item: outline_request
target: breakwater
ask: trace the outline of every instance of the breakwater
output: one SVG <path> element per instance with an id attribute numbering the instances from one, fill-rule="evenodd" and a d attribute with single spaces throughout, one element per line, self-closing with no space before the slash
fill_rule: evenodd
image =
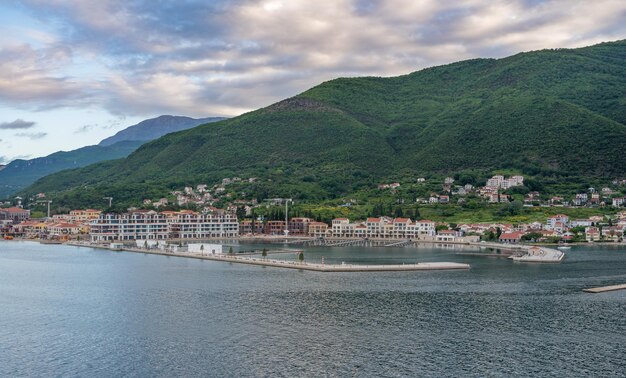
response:
<path id="1" fill-rule="evenodd" d="M 111 248 L 104 246 L 69 242 L 67 245 L 127 252 L 150 254 L 226 262 L 262 266 L 323 272 L 381 272 L 404 271 L 447 270 L 466 270 L 471 268 L 469 264 L 449 262 L 430 262 L 410 264 L 387 264 L 379 265 L 341 264 L 326 264 L 303 262 L 289 261 L 265 258 L 260 258 L 248 257 L 226 254 L 204 254 L 184 252 L 170 252 L 155 250 L 136 248 Z"/>

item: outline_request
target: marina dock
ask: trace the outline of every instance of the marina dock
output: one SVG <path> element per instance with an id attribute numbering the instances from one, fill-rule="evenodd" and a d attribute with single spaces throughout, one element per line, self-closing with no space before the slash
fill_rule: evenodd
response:
<path id="1" fill-rule="evenodd" d="M 622 290 L 626 290 L 626 284 L 620 284 L 618 285 L 614 285 L 608 286 L 583 289 L 584 292 L 593 293 L 600 293 L 612 291 Z"/>

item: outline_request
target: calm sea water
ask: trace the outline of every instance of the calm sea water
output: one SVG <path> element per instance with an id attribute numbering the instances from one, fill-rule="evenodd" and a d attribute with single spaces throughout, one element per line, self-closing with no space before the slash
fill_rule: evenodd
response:
<path id="1" fill-rule="evenodd" d="M 550 376 L 555 377 L 626 376 L 626 291 L 592 294 L 580 292 L 587 287 L 626 283 L 626 248 L 575 247 L 559 265 L 519 264 L 504 259 L 458 255 L 456 249 L 434 248 L 307 248 L 305 253 L 307 260 L 318 261 L 323 255 L 328 262 L 396 263 L 422 261 L 454 261 L 471 263 L 470 271 L 367 273 L 324 273 L 251 266 L 197 260 L 21 242 L 0 242 L 0 376 L 162 377 L 181 376 L 266 376 L 270 377 L 329 376 Z"/>

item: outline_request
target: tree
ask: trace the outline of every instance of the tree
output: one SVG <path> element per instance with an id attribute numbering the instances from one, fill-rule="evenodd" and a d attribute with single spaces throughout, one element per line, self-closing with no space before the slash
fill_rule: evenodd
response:
<path id="1" fill-rule="evenodd" d="M 304 253 L 302 252 L 300 252 L 298 256 L 298 259 L 301 264 L 304 260 Z"/>
<path id="2" fill-rule="evenodd" d="M 401 206 L 397 206 L 394 213 L 394 216 L 397 218 L 403 217 L 403 211 Z"/>
<path id="3" fill-rule="evenodd" d="M 230 245 L 229 252 L 227 253 L 231 254 L 235 253 L 234 252 L 232 245 L 231 247 Z"/>
<path id="4" fill-rule="evenodd" d="M 202 256 L 203 254 L 204 248 L 204 244 L 201 244 L 200 248 L 201 252 Z"/>
<path id="5" fill-rule="evenodd" d="M 147 249 L 148 248 L 148 244 L 146 239 L 144 242 L 144 248 Z"/>
<path id="6" fill-rule="evenodd" d="M 236 210 L 236 215 L 239 220 L 241 220 L 245 218 L 246 214 L 245 208 L 242 206 L 238 206 Z"/>
<path id="7" fill-rule="evenodd" d="M 416 206 L 414 212 L 414 219 L 417 220 L 421 218 L 420 211 L 419 212 L 419 208 L 420 207 Z"/>
<path id="8" fill-rule="evenodd" d="M 263 248 L 262 253 L 262 257 L 265 257 L 263 258 L 267 257 L 267 252 L 268 252 L 267 248 Z"/>
<path id="9" fill-rule="evenodd" d="M 532 232 L 522 236 L 521 239 L 525 241 L 536 241 L 543 237 L 543 234 L 539 232 Z"/>
<path id="10" fill-rule="evenodd" d="M 489 231 L 483 234 L 483 239 L 489 241 L 493 240 L 495 239 L 495 235 L 493 231 Z"/>

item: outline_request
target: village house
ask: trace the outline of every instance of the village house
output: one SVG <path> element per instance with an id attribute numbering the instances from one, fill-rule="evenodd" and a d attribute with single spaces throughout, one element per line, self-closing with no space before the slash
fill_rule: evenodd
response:
<path id="1" fill-rule="evenodd" d="M 522 236 L 526 233 L 519 231 L 517 232 L 512 232 L 502 233 L 499 238 L 499 241 L 503 243 L 516 244 L 520 243 Z"/>
<path id="2" fill-rule="evenodd" d="M 574 227 L 589 227 L 593 225 L 593 223 L 591 220 L 587 219 L 579 219 L 571 221 L 571 226 Z"/>
<path id="3" fill-rule="evenodd" d="M 441 230 L 436 233 L 435 240 L 441 242 L 455 242 L 461 235 L 462 234 L 458 231 L 452 230 Z"/>
<path id="4" fill-rule="evenodd" d="M 626 202 L 626 197 L 615 197 L 617 198 L 612 198 L 611 203 L 612 206 L 615 207 L 620 208 L 618 207 L 623 207 Z"/>
<path id="5" fill-rule="evenodd" d="M 585 233 L 586 241 L 588 242 L 592 242 L 599 241 L 601 238 L 600 230 L 596 227 L 586 227 L 585 229 Z"/>
<path id="6" fill-rule="evenodd" d="M 569 217 L 566 215 L 562 214 L 559 214 L 552 216 L 547 219 L 547 226 L 546 228 L 550 230 L 555 230 L 556 227 L 561 227 L 566 226 L 569 222 Z M 559 223 L 559 225 L 556 224 Z"/>

